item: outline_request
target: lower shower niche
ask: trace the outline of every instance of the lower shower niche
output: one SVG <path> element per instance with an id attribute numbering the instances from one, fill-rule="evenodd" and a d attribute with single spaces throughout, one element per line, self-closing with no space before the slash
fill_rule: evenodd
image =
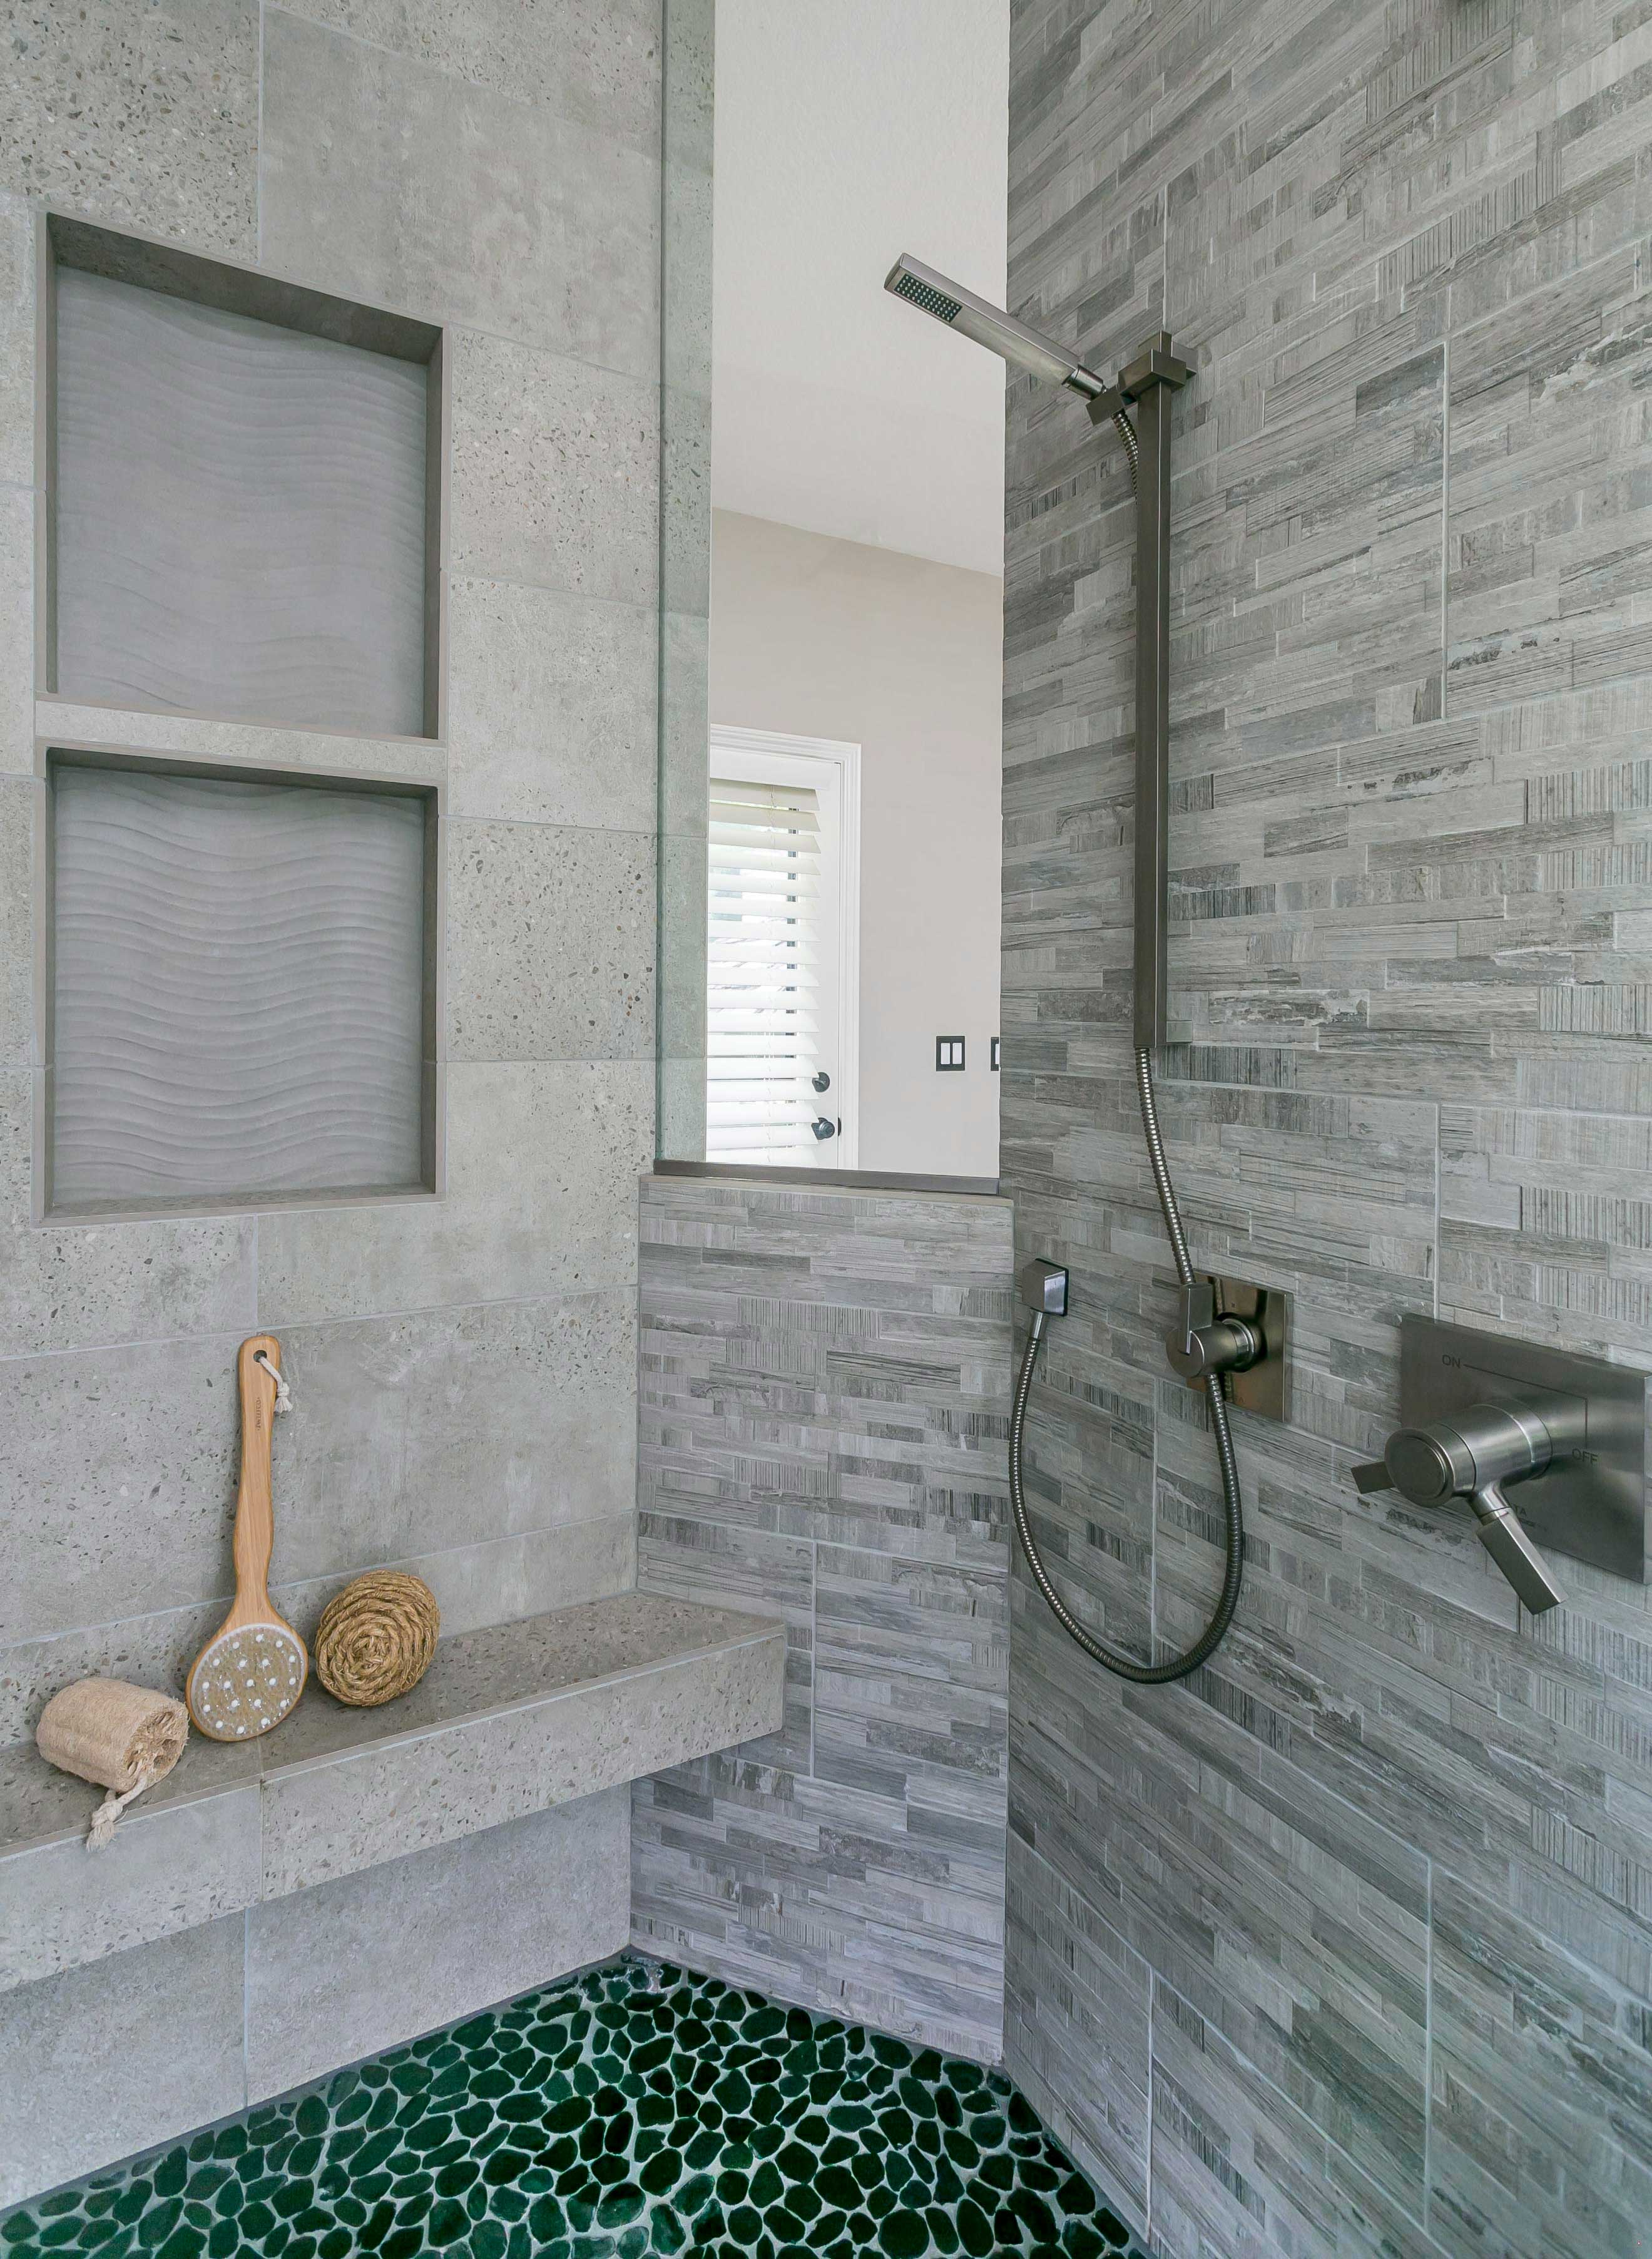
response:
<path id="1" fill-rule="evenodd" d="M 434 808 L 431 794 L 99 764 L 56 754 L 51 763 L 52 906 L 48 946 L 46 1210 L 53 1215 L 344 1193 L 408 1193 L 434 1187 L 433 1009 L 425 944 Z"/>

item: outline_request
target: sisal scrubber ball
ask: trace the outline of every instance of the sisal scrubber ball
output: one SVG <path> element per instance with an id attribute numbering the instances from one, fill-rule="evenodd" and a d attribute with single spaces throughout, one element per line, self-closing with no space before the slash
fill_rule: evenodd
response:
<path id="1" fill-rule="evenodd" d="M 313 1641 L 313 1665 L 323 1685 L 339 1701 L 355 1707 L 376 1707 L 408 1692 L 426 1672 L 434 1654 L 439 1630 L 439 1611 L 431 1590 L 417 1577 L 394 1571 L 374 1571 L 358 1578 L 326 1606 Z"/>

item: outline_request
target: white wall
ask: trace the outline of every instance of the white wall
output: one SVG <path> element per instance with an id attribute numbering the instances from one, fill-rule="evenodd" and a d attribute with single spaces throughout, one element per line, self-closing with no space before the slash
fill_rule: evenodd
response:
<path id="1" fill-rule="evenodd" d="M 860 1168 L 976 1176 L 997 1174 L 999 1078 L 989 1071 L 990 1037 L 998 1031 L 1002 583 L 998 577 L 719 510 L 714 512 L 710 651 L 711 723 L 852 741 L 861 745 Z M 934 1037 L 964 1033 L 969 1062 L 963 1075 L 935 1072 Z"/>
<path id="2" fill-rule="evenodd" d="M 1003 364 L 884 293 L 883 279 L 898 253 L 908 250 L 997 302 L 1005 292 L 1009 0 L 717 0 L 716 48 L 713 502 L 717 507 L 998 574 L 1002 563 Z"/>

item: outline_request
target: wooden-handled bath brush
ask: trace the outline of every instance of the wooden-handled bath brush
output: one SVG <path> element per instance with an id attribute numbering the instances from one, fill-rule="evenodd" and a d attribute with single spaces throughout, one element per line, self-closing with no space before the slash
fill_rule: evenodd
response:
<path id="1" fill-rule="evenodd" d="M 223 1626 L 196 1657 L 189 1675 L 185 1695 L 193 1721 L 204 1735 L 224 1742 L 252 1738 L 279 1724 L 297 1704 L 308 1675 L 308 1657 L 303 1640 L 270 1605 L 267 1581 L 273 1545 L 272 1431 L 274 1411 L 286 1408 L 287 1391 L 280 1374 L 280 1343 L 272 1336 L 260 1336 L 242 1343 L 238 1365 L 242 1431 L 240 1470 L 233 1543 L 237 1598 Z"/>

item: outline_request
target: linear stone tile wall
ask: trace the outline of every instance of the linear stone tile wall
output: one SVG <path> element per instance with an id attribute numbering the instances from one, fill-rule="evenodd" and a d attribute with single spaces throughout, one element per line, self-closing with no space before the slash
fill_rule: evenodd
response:
<path id="1" fill-rule="evenodd" d="M 1038 2106 L 1133 2202 L 1164 2255 L 1629 2259 L 1652 2232 L 1652 1610 L 1647 1592 L 1562 1560 L 1568 1605 L 1526 1620 L 1460 1520 L 1425 1520 L 1349 1482 L 1395 1418 L 1398 1320 L 1416 1310 L 1652 1363 L 1648 1016 L 1652 866 L 1648 219 L 1652 219 L 1652 15 L 1591 0 L 1217 0 L 1210 5 L 1015 0 L 1011 122 L 1011 303 L 1106 367 L 1164 325 L 1197 370 L 1174 415 L 1171 1044 L 1163 1109 L 1198 1256 L 1294 1296 L 1289 1421 L 1235 1420 L 1251 1537 L 1239 1625 L 1212 1664 L 1183 1688 L 1129 1691 L 1081 1664 L 1019 1576 L 1015 1586 L 1007 2059 Z M 1132 517 L 1120 454 L 1067 397 L 1014 379 L 1010 388 L 1002 1169 L 1022 1248 L 1069 1262 L 1076 1291 L 1036 1395 L 1030 1454 L 1038 1520 L 1077 1606 L 1120 1640 L 1184 1644 L 1218 1586 L 1218 1490 L 1201 1407 L 1164 1373 L 1171 1268 L 1141 1150 L 1129 1064 Z"/>
<path id="2" fill-rule="evenodd" d="M 633 1932 L 637 1944 L 744 1985 L 990 2061 L 1000 2054 L 1008 1656 L 1007 1431 L 1012 1220 L 1008 1202 L 985 1198 L 656 1177 L 642 1187 L 639 1579 L 644 1588 L 784 1615 L 792 1634 L 784 1732 L 636 1785 L 633 1813 Z"/>
<path id="3" fill-rule="evenodd" d="M 661 130 L 660 0 L 92 0 L 17 10 L 0 88 L 0 1740 L 26 1735 L 54 1688 L 90 1671 L 173 1682 L 226 1607 L 236 1457 L 235 1345 L 255 1328 L 280 1336 L 296 1407 L 275 1432 L 276 1600 L 306 1632 L 343 1578 L 387 1562 L 417 1568 L 455 1630 L 627 1588 L 635 1570 L 635 1186 L 652 1149 Z M 447 729 L 436 742 L 35 700 L 36 340 L 33 198 L 112 227 L 128 225 L 448 328 Z M 39 1227 L 32 1222 L 32 1115 L 43 1064 L 34 974 L 41 748 L 62 741 L 147 748 L 216 762 L 392 773 L 444 787 L 445 1191 L 441 1198 Z M 107 2052 L 83 2049 L 75 1985 L 11 2000 L 8 2029 L 32 2034 L 27 2059 L 75 2062 L 77 2151 L 55 2136 L 37 2162 L 55 2177 L 160 2137 L 318 2068 L 313 2035 L 260 2006 L 303 1982 L 307 1936 L 322 1942 L 338 1911 L 287 1909 L 248 1935 L 246 1975 L 224 1983 L 233 2039 L 222 2039 L 205 1975 L 191 1996 L 189 2082 L 161 2027 L 166 1957 L 114 1956 L 98 1970 L 99 2019 L 125 2035 L 143 2074 L 88 2093 Z M 442 2020 L 474 1985 L 477 2004 L 612 1948 L 626 1933 L 624 1828 L 587 1828 L 587 1889 L 558 1889 L 571 1913 L 498 1929 L 500 1885 L 474 1893 L 452 1862 L 401 1882 L 396 1905 L 453 1932 L 451 1966 L 419 1953 L 338 2026 L 344 2053 Z M 514 1892 L 535 1856 L 528 1834 L 489 1855 Z M 349 1923 L 370 1931 L 372 1880 L 349 1886 Z"/>

